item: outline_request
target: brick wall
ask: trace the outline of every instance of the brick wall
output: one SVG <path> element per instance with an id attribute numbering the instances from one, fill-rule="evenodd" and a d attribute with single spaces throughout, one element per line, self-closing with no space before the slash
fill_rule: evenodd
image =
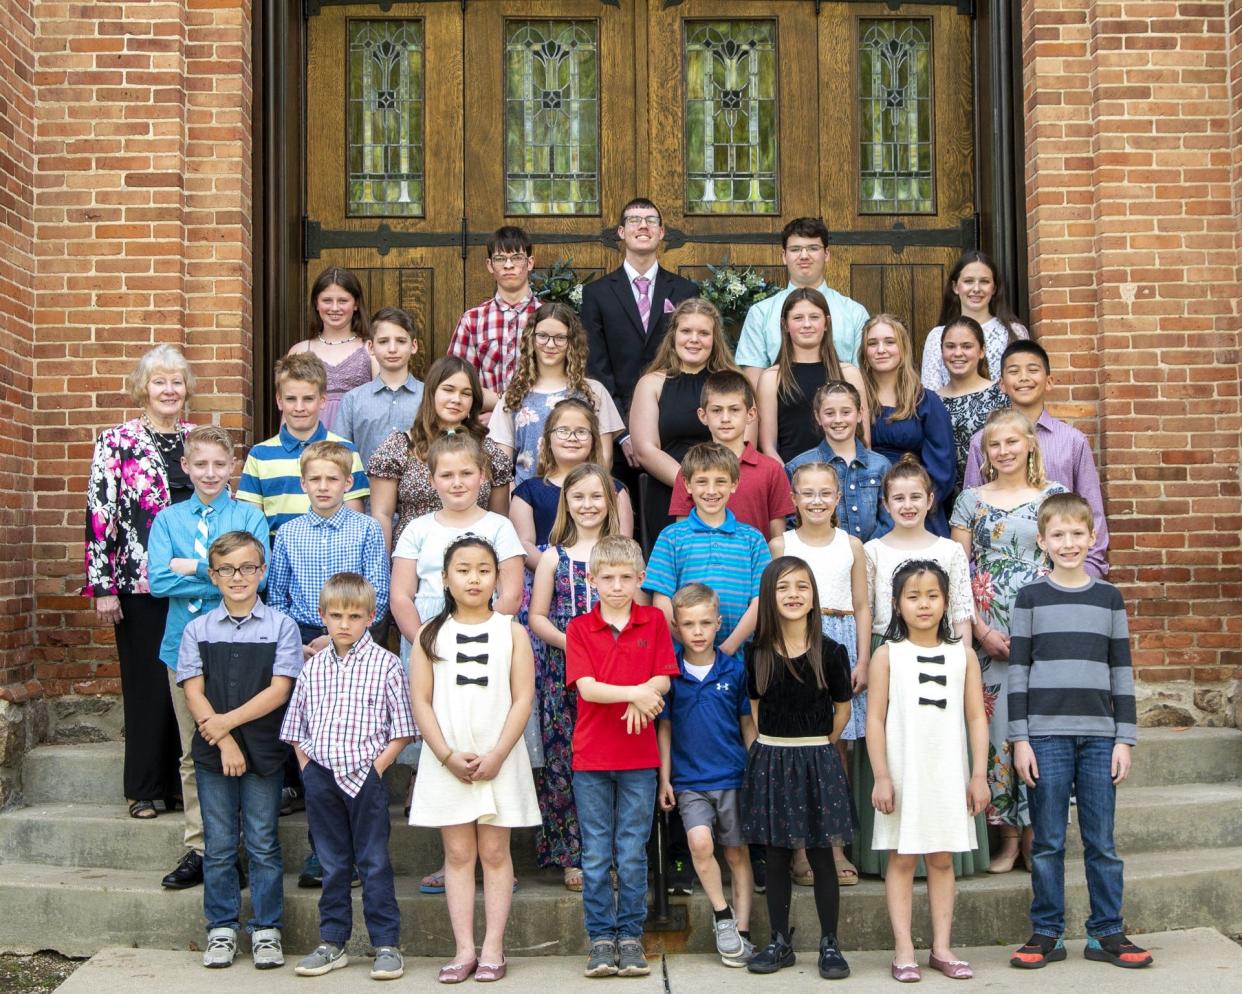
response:
<path id="1" fill-rule="evenodd" d="M 1023 19 L 1031 305 L 1037 333 L 1053 355 L 1059 409 L 1094 437 L 1104 480 L 1115 576 L 1130 598 L 1138 675 L 1153 686 L 1195 681 L 1200 692 L 1176 704 L 1197 717 L 1224 710 L 1222 690 L 1242 665 L 1242 618 L 1235 609 L 1242 594 L 1242 501 L 1239 497 L 1239 320 L 1242 184 L 1242 12 L 1223 2 L 1091 2 L 1087 0 L 1024 0 Z"/>
<path id="2" fill-rule="evenodd" d="M 240 442 L 250 426 L 251 256 L 251 101 L 250 4 L 239 0 L 176 0 L 169 2 L 36 3 L 35 80 L 37 91 L 35 250 L 37 270 L 35 368 L 35 541 L 37 549 L 38 676 L 49 695 L 118 691 L 112 630 L 95 625 L 88 603 L 80 597 L 84 495 L 93 441 L 100 429 L 134 415 L 123 393 L 123 379 L 139 356 L 157 341 L 182 344 L 199 380 L 191 418 L 236 428 Z"/>
<path id="3" fill-rule="evenodd" d="M 26 4 L 5 0 L 0 3 L 0 36 L 6 40 L 0 59 L 0 174 L 5 180 L 0 186 L 0 496 L 0 643 L 0 688 L 10 685 L 9 696 L 22 696 L 21 683 L 31 678 L 33 641 L 30 631 L 34 607 L 34 541 L 28 525 L 35 504 L 25 483 L 33 474 L 33 422 L 32 411 L 34 275 L 32 202 L 34 170 L 34 62 L 31 49 L 35 25 Z"/>

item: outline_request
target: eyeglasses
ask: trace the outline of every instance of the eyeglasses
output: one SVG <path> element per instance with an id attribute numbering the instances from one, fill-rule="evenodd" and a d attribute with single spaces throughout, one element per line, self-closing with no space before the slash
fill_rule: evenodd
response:
<path id="1" fill-rule="evenodd" d="M 637 228 L 642 226 L 659 227 L 661 223 L 659 215 L 652 214 L 648 215 L 628 215 L 623 220 L 624 227 Z"/>
<path id="2" fill-rule="evenodd" d="M 516 253 L 512 254 L 496 254 L 490 257 L 494 266 L 501 268 L 511 265 L 515 267 L 519 267 L 527 261 L 528 257 L 525 253 Z"/>
<path id="3" fill-rule="evenodd" d="M 806 255 L 813 255 L 824 252 L 826 249 L 821 245 L 811 244 L 809 245 L 795 245 L 789 246 L 784 250 L 789 254 L 797 256 Z"/>
<path id="4" fill-rule="evenodd" d="M 545 346 L 551 344 L 560 347 L 565 347 L 569 340 L 568 336 L 564 335 L 535 332 L 534 339 L 537 345 Z"/>
<path id="5" fill-rule="evenodd" d="M 262 564 L 246 563 L 239 567 L 235 567 L 227 564 L 219 567 L 211 568 L 210 571 L 225 579 L 230 579 L 239 573 L 244 577 L 252 577 L 263 568 Z"/>
<path id="6" fill-rule="evenodd" d="M 552 433 L 557 439 L 566 440 L 583 441 L 591 437 L 591 429 L 583 427 L 573 427 L 559 426 L 552 429 Z"/>
<path id="7" fill-rule="evenodd" d="M 814 491 L 804 490 L 796 492 L 798 498 L 808 503 L 827 503 L 838 497 L 837 491 Z"/>

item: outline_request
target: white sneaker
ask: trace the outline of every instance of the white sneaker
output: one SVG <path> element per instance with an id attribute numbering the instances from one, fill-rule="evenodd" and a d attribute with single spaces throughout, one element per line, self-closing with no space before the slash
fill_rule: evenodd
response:
<path id="1" fill-rule="evenodd" d="M 237 931 L 230 927 L 215 927 L 208 932 L 207 945 L 203 953 L 203 965 L 208 968 L 225 968 L 231 966 L 236 953 L 237 943 Z"/>
<path id="2" fill-rule="evenodd" d="M 252 954 L 255 968 L 260 970 L 277 968 L 284 965 L 284 961 L 280 931 L 275 928 L 257 929 L 252 936 Z"/>

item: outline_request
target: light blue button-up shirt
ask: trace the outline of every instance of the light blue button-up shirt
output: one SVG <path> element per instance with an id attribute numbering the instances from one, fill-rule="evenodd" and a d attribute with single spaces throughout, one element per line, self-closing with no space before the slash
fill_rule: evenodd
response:
<path id="1" fill-rule="evenodd" d="M 358 451 L 365 470 L 374 451 L 393 433 L 408 431 L 412 425 L 424 392 L 424 384 L 412 375 L 408 375 L 406 381 L 395 389 L 389 387 L 379 375 L 371 381 L 350 391 L 343 396 L 331 431 L 352 442 Z"/>
<path id="2" fill-rule="evenodd" d="M 739 366 L 766 368 L 775 364 L 781 341 L 781 310 L 788 296 L 796 287 L 791 283 L 775 295 L 755 303 L 747 313 L 735 352 L 735 359 Z M 825 281 L 821 283 L 816 289 L 826 298 L 829 308 L 833 342 L 839 361 L 856 365 L 862 341 L 862 327 L 870 316 L 864 306 L 830 288 Z"/>

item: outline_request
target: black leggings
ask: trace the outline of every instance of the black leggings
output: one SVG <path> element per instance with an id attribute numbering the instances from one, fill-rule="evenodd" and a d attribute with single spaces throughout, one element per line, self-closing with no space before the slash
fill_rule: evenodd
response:
<path id="1" fill-rule="evenodd" d="M 789 936 L 789 917 L 792 888 L 791 870 L 794 850 L 768 845 L 767 850 L 767 883 L 766 898 L 771 932 Z M 822 935 L 836 935 L 839 913 L 839 888 L 832 848 L 807 848 L 806 854 L 814 875 L 814 896 Z"/>

